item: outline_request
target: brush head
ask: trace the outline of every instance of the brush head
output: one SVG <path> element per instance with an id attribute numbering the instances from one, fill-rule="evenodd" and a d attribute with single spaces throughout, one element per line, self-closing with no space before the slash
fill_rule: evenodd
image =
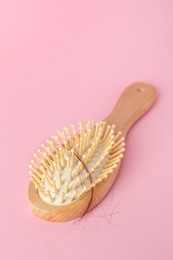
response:
<path id="1" fill-rule="evenodd" d="M 31 180 L 38 192 L 39 197 L 46 203 L 56 206 L 61 206 L 69 204 L 81 199 L 85 196 L 87 192 L 91 190 L 109 176 L 119 164 L 123 156 L 125 144 L 121 131 L 117 132 L 115 125 L 107 125 L 105 121 L 101 121 L 95 124 L 93 120 L 87 122 L 85 125 L 80 121 L 77 128 L 72 124 L 70 128 L 65 127 L 63 131 L 58 131 L 56 135 L 53 136 L 44 143 L 41 146 L 34 155 L 34 157 L 29 165 Z"/>

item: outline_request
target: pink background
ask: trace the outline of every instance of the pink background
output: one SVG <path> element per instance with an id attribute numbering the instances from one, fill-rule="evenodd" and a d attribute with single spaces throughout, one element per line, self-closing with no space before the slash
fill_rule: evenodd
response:
<path id="1" fill-rule="evenodd" d="M 0 0 L 0 157 L 1 161 L 0 192 L 1 213 L 0 218 L 0 259 L 39 259 L 43 260 L 52 259 L 78 259 L 159 260 L 173 260 L 173 173 L 172 168 L 173 122 L 172 118 L 173 110 L 173 4 L 172 0 L 87 0 L 58 1 L 48 0 L 32 0 L 24 1 Z M 159 95 L 158 101 L 151 111 L 135 126 L 128 136 L 126 155 L 116 182 L 106 199 L 90 214 L 80 221 L 65 223 L 48 223 L 33 216 L 27 205 L 27 189 L 29 181 L 28 164 L 36 148 L 48 137 L 62 127 L 81 120 L 93 119 L 98 120 L 104 118 L 110 111 L 123 89 L 129 84 L 137 80 L 145 81 L 155 85 L 158 89 Z"/>

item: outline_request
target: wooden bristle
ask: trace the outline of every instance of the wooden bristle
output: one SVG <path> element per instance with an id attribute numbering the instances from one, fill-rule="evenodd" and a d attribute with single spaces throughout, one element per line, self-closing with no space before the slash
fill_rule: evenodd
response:
<path id="1" fill-rule="evenodd" d="M 57 134 L 46 140 L 36 152 L 29 166 L 31 178 L 32 181 L 38 191 L 41 198 L 47 203 L 55 205 L 62 205 L 73 202 L 74 200 L 79 199 L 89 190 L 93 188 L 104 179 L 108 177 L 119 164 L 123 156 L 125 148 L 125 141 L 121 131 L 117 132 L 115 125 L 107 125 L 105 121 L 101 121 L 95 124 L 92 119 L 85 124 L 80 121 L 77 127 L 72 123 L 70 128 L 64 127 L 63 131 L 58 131 Z"/>

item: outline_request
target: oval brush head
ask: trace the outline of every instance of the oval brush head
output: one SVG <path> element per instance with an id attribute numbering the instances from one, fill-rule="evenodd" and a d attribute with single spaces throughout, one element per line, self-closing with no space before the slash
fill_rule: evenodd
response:
<path id="1" fill-rule="evenodd" d="M 71 128 L 66 128 L 62 131 L 58 131 L 56 136 L 55 134 L 52 138 L 47 140 L 45 144 L 42 144 L 35 154 L 29 166 L 30 170 L 31 180 L 38 192 L 38 194 L 43 201 L 52 205 L 57 205 L 59 206 L 66 205 L 84 197 L 86 193 L 93 188 L 110 174 L 111 174 L 118 165 L 123 155 L 125 143 L 124 142 L 124 138 L 121 131 L 115 133 L 115 125 L 107 125 L 105 121 L 101 121 L 95 124 L 94 121 L 88 121 L 86 125 L 79 121 L 78 131 L 72 123 Z"/>
<path id="2" fill-rule="evenodd" d="M 73 123 L 70 127 L 58 132 L 44 143 L 36 152 L 29 166 L 31 179 L 28 192 L 29 200 L 29 204 L 34 214 L 39 217 L 45 220 L 57 222 L 62 221 L 66 221 L 81 217 L 97 205 L 106 195 L 110 189 L 117 175 L 118 171 L 125 148 L 125 139 L 128 131 L 135 122 L 151 108 L 156 98 L 156 91 L 154 87 L 148 84 L 139 82 L 131 85 L 123 92 L 113 110 L 104 121 L 96 123 L 92 120 L 87 122 L 85 126 L 81 121 L 76 129 Z"/>

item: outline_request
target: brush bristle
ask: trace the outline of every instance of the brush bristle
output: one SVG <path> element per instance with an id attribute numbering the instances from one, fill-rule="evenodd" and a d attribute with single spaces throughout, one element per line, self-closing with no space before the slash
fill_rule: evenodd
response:
<path id="1" fill-rule="evenodd" d="M 30 170 L 31 180 L 35 186 L 42 200 L 53 205 L 65 205 L 79 199 L 89 190 L 93 188 L 104 179 L 108 177 L 118 165 L 123 156 L 125 144 L 121 131 L 115 133 L 115 125 L 108 125 L 103 121 L 96 123 L 96 125 L 93 120 L 87 122 L 86 126 L 81 122 L 79 122 L 78 129 L 72 124 L 70 128 L 65 127 L 63 131 L 58 131 L 57 134 L 53 136 L 44 143 L 41 146 L 34 155 L 34 159 L 32 159 L 29 166 Z"/>

